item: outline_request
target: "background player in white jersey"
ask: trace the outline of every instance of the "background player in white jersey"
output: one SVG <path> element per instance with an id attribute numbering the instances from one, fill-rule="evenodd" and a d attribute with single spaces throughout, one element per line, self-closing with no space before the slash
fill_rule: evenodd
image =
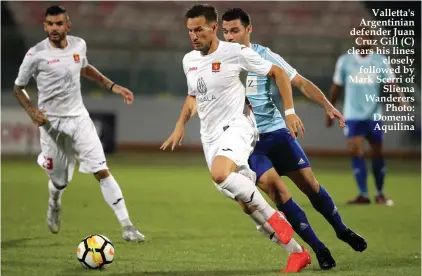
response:
<path id="1" fill-rule="evenodd" d="M 253 149 L 257 136 L 257 132 L 253 115 L 250 109 L 245 103 L 245 78 L 248 71 L 275 78 L 276 83 L 283 91 L 285 108 L 293 108 L 293 104 L 291 87 L 287 76 L 283 70 L 262 58 L 250 49 L 242 45 L 219 41 L 216 34 L 218 28 L 216 8 L 209 5 L 195 5 L 185 13 L 187 27 L 194 49 L 183 58 L 183 67 L 186 75 L 188 88 L 188 95 L 173 133 L 163 144 L 161 148 L 165 150 L 170 144 L 172 148 L 181 143 L 184 133 L 184 126 L 197 110 L 201 123 L 201 139 L 206 160 L 213 180 L 222 192 L 230 197 L 234 197 L 254 210 L 253 220 L 261 227 L 267 229 L 268 235 L 272 235 L 290 254 L 287 265 L 283 272 L 298 272 L 310 263 L 309 253 L 298 245 L 296 241 L 292 238 L 293 230 L 282 214 L 273 209 L 265 200 L 255 186 L 255 174 L 249 169 L 248 158 Z M 292 115 L 287 122 L 293 132 L 303 134 L 303 126 L 300 120 L 296 115 Z"/>
<path id="2" fill-rule="evenodd" d="M 370 200 L 368 196 L 367 183 L 367 170 L 364 157 L 364 143 L 365 139 L 369 142 L 372 161 L 372 170 L 375 181 L 377 193 L 374 201 L 378 204 L 393 206 L 393 201 L 387 198 L 383 192 L 385 173 L 385 163 L 382 151 L 383 130 L 375 126 L 382 126 L 382 121 L 375 121 L 374 114 L 382 114 L 382 104 L 374 100 L 370 100 L 370 97 L 381 96 L 382 86 L 388 83 L 376 81 L 378 77 L 389 79 L 391 83 L 394 77 L 394 73 L 380 73 L 366 74 L 360 73 L 360 70 L 371 67 L 379 68 L 390 69 L 389 65 L 382 61 L 387 57 L 375 53 L 370 43 L 362 43 L 365 41 L 372 41 L 372 36 L 357 36 L 358 41 L 363 41 L 354 47 L 360 50 L 360 54 L 344 54 L 338 58 L 335 68 L 332 87 L 330 93 L 330 102 L 335 105 L 343 87 L 345 92 L 344 99 L 344 115 L 346 122 L 344 133 L 347 139 L 348 150 L 352 158 L 352 168 L 359 190 L 359 195 L 355 198 L 348 201 L 349 204 L 369 204 Z M 363 79 L 368 76 L 373 79 L 372 83 L 361 82 L 359 79 Z M 333 121 L 327 117 L 327 126 L 330 127 Z"/>
<path id="3" fill-rule="evenodd" d="M 131 104 L 133 100 L 133 95 L 131 91 L 114 83 L 89 64 L 86 55 L 87 50 L 85 41 L 80 38 L 67 35 L 71 28 L 71 23 L 65 9 L 59 6 L 52 6 L 46 9 L 44 27 L 48 37 L 31 48 L 27 53 L 20 67 L 14 88 L 15 95 L 21 105 L 35 124 L 39 125 L 42 152 L 38 158 L 39 165 L 43 167 L 48 175 L 49 196 L 47 217 L 48 227 L 52 233 L 59 233 L 60 226 L 61 197 L 66 187 L 72 178 L 76 160 L 80 163 L 79 171 L 85 173 L 92 173 L 99 182 L 104 198 L 114 212 L 123 229 L 123 238 L 128 241 L 143 241 L 144 237 L 131 223 L 120 187 L 109 171 L 106 162 L 104 151 L 94 125 L 82 101 L 80 78 L 81 75 L 106 87 L 116 94 L 121 95 L 127 104 Z M 36 80 L 38 91 L 38 107 L 33 104 L 24 89 L 32 76 Z"/>
<path id="4" fill-rule="evenodd" d="M 276 106 L 273 94 L 282 94 L 270 78 L 249 73 L 247 80 L 246 94 L 252 106 L 257 123 L 260 137 L 249 160 L 250 168 L 256 172 L 258 185 L 273 201 L 279 210 L 283 212 L 295 230 L 312 248 L 316 254 L 321 269 L 330 269 L 336 265 L 328 249 L 318 238 L 311 227 L 303 210 L 296 204 L 280 176 L 287 176 L 306 194 L 316 210 L 322 214 L 333 227 L 338 237 L 352 246 L 355 250 L 362 251 L 366 248 L 366 242 L 359 236 L 345 226 L 338 212 L 332 199 L 326 190 L 318 182 L 313 174 L 309 160 L 299 144 L 290 134 L 280 113 Z M 223 33 L 226 41 L 240 43 L 249 47 L 265 59 L 282 68 L 286 71 L 293 85 L 313 101 L 322 106 L 331 117 L 338 117 L 341 126 L 345 125 L 341 113 L 334 108 L 320 90 L 311 82 L 303 77 L 282 58 L 268 48 L 260 45 L 250 43 L 250 36 L 252 32 L 252 26 L 249 14 L 240 8 L 234 8 L 225 12 L 222 17 Z M 244 212 L 250 212 L 247 207 Z M 287 112 L 286 117 L 290 117 Z"/>

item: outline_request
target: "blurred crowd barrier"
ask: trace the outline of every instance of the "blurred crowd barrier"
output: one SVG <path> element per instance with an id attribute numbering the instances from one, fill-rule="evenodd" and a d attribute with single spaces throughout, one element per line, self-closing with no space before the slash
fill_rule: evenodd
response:
<path id="1" fill-rule="evenodd" d="M 68 10 L 72 23 L 72 34 L 83 37 L 88 44 L 88 57 L 90 62 L 117 82 L 132 88 L 135 92 L 150 95 L 186 95 L 186 84 L 181 64 L 184 54 L 192 49 L 184 21 L 184 11 L 194 3 L 192 2 L 86 2 L 60 2 Z M 239 6 L 249 12 L 254 26 L 252 38 L 253 42 L 263 44 L 278 53 L 301 73 L 309 78 L 325 90 L 329 87 L 336 60 L 353 42 L 349 34 L 350 29 L 360 22 L 361 18 L 368 16 L 367 9 L 359 2 L 256 2 L 211 2 L 218 8 L 220 15 L 227 9 Z M 8 2 L 8 7 L 12 14 L 26 45 L 30 47 L 45 37 L 42 26 L 45 9 L 52 2 Z M 89 90 L 95 87 L 86 82 L 85 87 Z M 223 39 L 221 29 L 218 36 Z M 2 45 L 2 47 L 13 47 L 13 45 Z"/>

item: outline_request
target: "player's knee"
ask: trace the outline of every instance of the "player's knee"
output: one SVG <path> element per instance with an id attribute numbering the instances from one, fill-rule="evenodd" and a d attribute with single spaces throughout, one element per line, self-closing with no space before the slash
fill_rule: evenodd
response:
<path id="1" fill-rule="evenodd" d="M 68 183 L 70 182 L 65 173 L 58 173 L 54 172 L 56 173 L 52 173 L 49 175 L 48 176 L 51 181 L 52 184 L 56 189 L 61 190 L 67 187 Z"/>
<path id="2" fill-rule="evenodd" d="M 99 171 L 95 173 L 94 174 L 95 178 L 99 181 L 102 179 L 107 178 L 110 174 L 109 170 L 105 169 Z"/>
<path id="3" fill-rule="evenodd" d="M 235 171 L 237 167 L 235 163 L 233 161 L 226 157 L 222 156 L 216 156 L 213 162 L 211 169 L 211 175 L 212 179 L 216 184 L 220 184 L 224 182 L 229 176 L 231 173 Z"/>
<path id="4" fill-rule="evenodd" d="M 349 141 L 348 144 L 348 150 L 349 154 L 353 157 L 360 157 L 364 155 L 364 150 L 359 143 L 357 143 L 353 141 Z"/>
<path id="5" fill-rule="evenodd" d="M 66 188 L 68 184 L 68 182 L 64 179 L 62 179 L 50 178 L 52 185 L 58 190 L 62 190 Z"/>
<path id="6" fill-rule="evenodd" d="M 220 184 L 224 182 L 228 177 L 230 174 L 230 172 L 229 171 L 221 170 L 213 170 L 215 171 L 211 171 L 211 176 L 214 182 L 218 184 Z"/>
<path id="7" fill-rule="evenodd" d="M 225 166 L 221 166 L 216 164 L 212 166 L 211 171 L 211 175 L 212 179 L 215 183 L 220 184 L 224 182 L 229 176 L 231 174 L 231 170 Z"/>

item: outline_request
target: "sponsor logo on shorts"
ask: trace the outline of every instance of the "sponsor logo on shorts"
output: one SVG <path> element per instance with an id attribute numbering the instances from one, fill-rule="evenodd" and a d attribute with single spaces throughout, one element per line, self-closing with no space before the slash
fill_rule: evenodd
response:
<path id="1" fill-rule="evenodd" d="M 304 164 L 305 162 L 301 157 L 298 163 L 298 165 Z"/>
<path id="2" fill-rule="evenodd" d="M 224 149 L 221 150 L 223 151 L 234 151 L 232 149 L 228 148 Z"/>

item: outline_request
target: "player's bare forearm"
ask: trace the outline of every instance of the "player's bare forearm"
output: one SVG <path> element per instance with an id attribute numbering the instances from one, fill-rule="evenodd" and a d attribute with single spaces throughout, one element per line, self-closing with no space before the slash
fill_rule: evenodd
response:
<path id="1" fill-rule="evenodd" d="M 113 82 L 96 69 L 96 68 L 89 64 L 89 65 L 81 70 L 81 75 L 91 80 L 96 82 L 100 85 L 108 89 L 112 86 Z"/>
<path id="2" fill-rule="evenodd" d="M 330 90 L 329 95 L 329 100 L 332 104 L 334 107 L 337 102 L 341 91 L 341 86 L 338 85 L 333 83 Z"/>
<path id="3" fill-rule="evenodd" d="M 15 85 L 13 90 L 14 94 L 17 99 L 19 103 L 25 110 L 28 115 L 31 119 L 36 125 L 41 126 L 47 123 L 48 121 L 46 115 L 43 113 L 47 112 L 44 110 L 40 110 L 32 104 L 31 100 L 30 99 L 23 86 L 19 86 Z"/>
<path id="4" fill-rule="evenodd" d="M 19 86 L 15 85 L 13 89 L 14 94 L 19 103 L 27 112 L 30 110 L 35 108 L 35 107 L 31 101 L 23 86 Z"/>
<path id="5" fill-rule="evenodd" d="M 183 106 L 181 113 L 177 122 L 177 124 L 179 124 L 183 126 L 196 114 L 197 109 L 196 100 L 195 96 L 192 96 L 188 95 Z"/>
<path id="6" fill-rule="evenodd" d="M 288 110 L 289 109 L 294 108 L 292 90 L 291 84 L 289 78 L 287 74 L 284 70 L 277 66 L 273 65 L 270 71 L 267 76 L 269 77 L 273 77 L 274 78 L 280 94 L 282 97 L 284 110 Z"/>
<path id="7" fill-rule="evenodd" d="M 326 108 L 331 105 L 331 104 L 320 89 L 314 84 L 310 81 L 303 77 L 298 74 L 297 74 L 292 81 L 293 86 L 294 86 L 300 90 L 307 98 L 321 106 L 321 107 Z"/>

